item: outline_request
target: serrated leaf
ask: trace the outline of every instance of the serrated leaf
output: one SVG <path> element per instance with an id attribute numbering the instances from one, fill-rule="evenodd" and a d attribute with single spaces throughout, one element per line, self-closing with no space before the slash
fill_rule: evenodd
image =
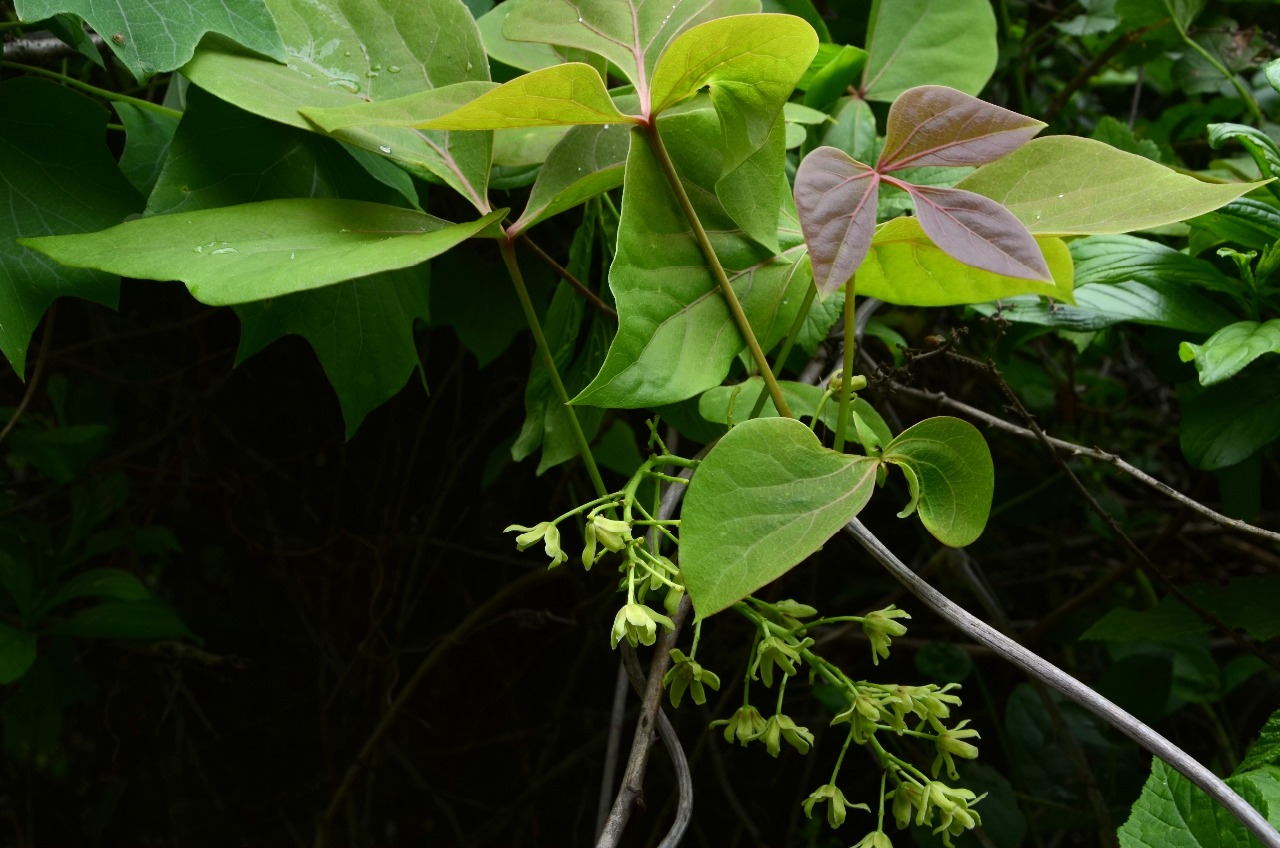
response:
<path id="1" fill-rule="evenodd" d="M 627 123 L 571 128 L 547 157 L 531 190 L 525 209 L 518 220 L 507 228 L 510 234 L 518 234 L 538 223 L 621 185 L 631 138 Z"/>
<path id="2" fill-rule="evenodd" d="M 967 546 L 981 535 L 989 515 L 994 486 L 994 471 L 989 449 L 980 432 L 967 422 L 947 416 L 925 420 L 905 430 L 885 446 L 882 458 L 883 462 L 910 467 L 918 483 L 919 495 L 916 511 L 927 530 L 945 544 L 955 547 Z"/>
<path id="3" fill-rule="evenodd" d="M 1259 844 L 1231 814 L 1175 770 L 1157 758 L 1153 758 L 1151 772 L 1139 798 L 1134 804 L 1129 818 L 1119 829 L 1117 834 L 1121 848 L 1241 848 Z M 1227 779 L 1227 783 L 1275 826 L 1280 826 L 1280 770 L 1269 767 Z"/>
<path id="4" fill-rule="evenodd" d="M 1117 149 L 1159 162 L 1161 158 L 1160 147 L 1151 139 L 1139 139 L 1128 125 L 1106 114 L 1100 118 L 1090 137 Z"/>
<path id="5" fill-rule="evenodd" d="M 813 553 L 860 511 L 873 493 L 877 461 L 868 458 L 840 454 L 825 448 L 805 425 L 793 419 L 771 418 L 749 420 L 731 429 L 703 459 L 690 484 L 681 514 L 681 571 L 699 620 L 726 608 L 785 573 Z"/>
<path id="6" fill-rule="evenodd" d="M 206 33 L 219 33 L 252 50 L 282 62 L 286 60 L 286 47 L 277 31 L 276 23 L 263 0 L 191 0 L 176 4 L 159 4 L 150 0 L 121 0 L 109 3 L 99 3 L 92 0 L 16 0 L 15 7 L 21 20 L 36 22 L 63 12 L 78 15 L 103 37 L 104 42 L 137 79 L 144 80 L 157 73 L 174 70 L 186 63 Z"/>
<path id="7" fill-rule="evenodd" d="M 986 102 L 952 88 L 934 85 L 914 87 L 902 93 L 890 107 L 883 150 L 877 164 L 878 172 L 887 173 L 907 167 L 934 166 L 974 166 L 986 164 L 1023 146 L 1047 124 Z"/>
<path id="8" fill-rule="evenodd" d="M 141 209 L 142 199 L 120 172 L 103 139 L 109 113 L 84 95 L 48 81 L 26 76 L 0 83 L 0 348 L 18 375 L 25 374 L 26 354 L 32 333 L 51 303 L 61 296 L 76 296 L 114 309 L 118 296 L 118 278 L 104 273 L 63 268 L 41 254 L 17 244 L 16 239 L 74 230 L 91 231 L 115 224 Z"/>
<path id="9" fill-rule="evenodd" d="M 601 406 L 635 408 L 677 402 L 721 383 L 744 344 L 688 223 L 646 140 L 634 130 L 625 183 L 616 255 L 609 275 L 619 314 L 619 328 L 601 371 L 573 402 Z M 786 247 L 776 256 L 746 237 L 724 212 L 713 191 L 722 169 L 717 153 L 718 121 L 712 110 L 704 109 L 670 116 L 659 122 L 668 150 L 761 344 L 767 348 L 783 338 L 810 282 L 802 248 L 788 232 L 780 232 Z"/>
<path id="10" fill-rule="evenodd" d="M 1073 302 L 1073 277 L 1070 253 L 1061 239 L 1041 237 L 1036 239 L 1054 281 L 1050 283 L 1000 275 L 962 263 L 947 254 L 929 239 L 916 218 L 898 218 L 879 226 L 872 240 L 871 250 L 858 272 L 856 293 L 903 305 L 932 306 L 977 303 L 1029 293 L 1045 295 L 1064 302 Z"/>
<path id="11" fill-rule="evenodd" d="M 314 125 L 300 114 L 300 109 L 350 106 L 371 101 L 377 102 L 463 82 L 488 83 L 488 63 L 474 19 L 461 0 L 428 0 L 389 7 L 377 0 L 319 0 L 296 4 L 283 0 L 267 0 L 288 52 L 287 66 L 250 55 L 226 45 L 206 42 L 182 71 L 198 86 L 249 112 L 302 129 L 314 130 Z M 486 189 L 490 168 L 491 136 L 487 133 L 421 132 L 401 127 L 366 127 L 337 130 L 335 136 L 357 147 L 392 159 L 415 173 L 447 183 L 481 211 L 488 212 Z"/>
<path id="12" fill-rule="evenodd" d="M 796 206 L 812 265 L 815 284 L 820 294 L 827 295 L 839 288 L 858 270 L 868 253 L 875 230 L 878 192 L 880 177 L 874 170 L 833 147 L 819 147 L 806 156 L 797 170 L 794 189 Z"/>
<path id="13" fill-rule="evenodd" d="M 1280 710 L 1276 710 L 1267 720 L 1249 749 L 1247 754 L 1236 769 L 1236 774 L 1241 774 L 1245 772 L 1280 764 Z"/>
<path id="14" fill-rule="evenodd" d="M 916 216 L 925 232 L 936 245 L 954 258 L 965 264 L 1003 276 L 1042 281 L 1052 281 L 1052 277 L 1039 246 L 1034 238 L 1009 210 L 982 195 L 954 188 L 937 188 L 904 184 L 915 202 Z"/>
<path id="15" fill-rule="evenodd" d="M 776 251 L 776 210 L 781 206 L 782 184 L 771 176 L 782 166 L 785 145 L 779 112 L 817 50 L 817 37 L 810 25 L 795 16 L 756 14 L 722 18 L 691 27 L 674 40 L 662 54 L 653 73 L 651 114 L 656 115 L 709 86 L 710 98 L 720 119 L 723 141 L 722 176 L 715 189 L 729 214 L 750 236 Z M 753 190 L 742 191 L 742 180 L 748 180 Z"/>
<path id="16" fill-rule="evenodd" d="M 1219 383 L 1232 377 L 1256 359 L 1268 353 L 1280 353 L 1280 319 L 1273 319 L 1263 323 L 1248 321 L 1237 322 L 1221 328 L 1201 345 L 1183 341 L 1178 349 L 1182 362 L 1194 361 L 1198 372 L 1200 385 L 1207 386 Z"/>
<path id="17" fill-rule="evenodd" d="M 413 266 L 443 252 L 501 219 L 504 209 L 465 224 L 452 224 L 417 211 L 367 202 L 324 199 L 285 199 L 145 218 L 91 234 L 25 239 L 21 241 L 69 266 L 95 268 L 142 279 L 182 280 L 197 300 L 214 306 L 256 301 L 328 285 L 374 273 Z"/>
<path id="18" fill-rule="evenodd" d="M 168 605 L 158 600 L 109 601 L 86 608 L 50 625 L 44 629 L 45 634 L 97 638 L 124 639 L 158 639 L 185 638 L 199 641 L 197 637 Z"/>
<path id="19" fill-rule="evenodd" d="M 501 32 L 508 40 L 540 42 L 585 50 L 603 57 L 619 69 L 633 85 L 643 104 L 650 103 L 650 82 L 658 58 L 672 41 L 684 31 L 700 23 L 728 15 L 759 12 L 759 0 L 673 0 L 672 4 L 657 0 L 514 0 Z"/>
<path id="20" fill-rule="evenodd" d="M 997 57 L 996 22 L 991 5 L 984 0 L 883 0 L 872 5 L 867 42 L 868 57 L 861 87 L 865 99 L 890 102 L 909 87 L 929 84 L 946 85 L 975 96 L 985 85 L 995 70 Z"/>
<path id="21" fill-rule="evenodd" d="M 1009 209 L 1034 234 L 1076 235 L 1121 233 L 1161 226 L 1212 211 L 1264 183 L 1207 184 L 1136 155 L 1125 153 L 1093 140 L 1068 136 L 1052 136 L 1033 140 L 1011 154 L 980 168 L 956 186 L 989 197 Z"/>
<path id="22" fill-rule="evenodd" d="M 1182 449 L 1189 462 L 1197 468 L 1209 470 L 1228 467 L 1243 461 L 1265 446 L 1280 438 L 1280 375 L 1273 369 L 1260 367 L 1227 382 L 1206 388 L 1183 402 L 1180 435 Z"/>

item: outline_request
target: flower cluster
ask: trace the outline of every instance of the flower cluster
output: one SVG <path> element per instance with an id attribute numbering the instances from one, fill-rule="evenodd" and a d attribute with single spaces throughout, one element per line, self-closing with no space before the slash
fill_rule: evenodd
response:
<path id="1" fill-rule="evenodd" d="M 814 806 L 823 802 L 827 803 L 827 819 L 830 827 L 837 828 L 843 823 L 846 817 L 846 810 L 850 808 L 870 812 L 869 806 L 865 804 L 850 804 L 841 791 L 834 783 L 829 783 L 820 787 L 812 793 L 808 797 L 802 804 L 806 816 L 812 819 L 812 811 Z"/>
<path id="2" fill-rule="evenodd" d="M 670 652 L 672 666 L 663 679 L 663 686 L 669 688 L 669 695 L 673 708 L 678 708 L 686 690 L 690 692 L 694 702 L 699 705 L 706 703 L 705 686 L 718 691 L 720 687 L 720 681 L 717 675 L 701 667 L 701 665 L 678 649 L 674 649 Z"/>
<path id="3" fill-rule="evenodd" d="M 918 826 L 931 826 L 936 813 L 940 822 L 932 833 L 943 834 L 944 844 L 950 848 L 952 837 L 981 825 L 981 817 L 972 807 L 986 795 L 977 796 L 971 790 L 951 787 L 939 781 L 927 781 L 922 785 L 904 780 L 889 795 L 893 800 L 893 814 L 900 830 L 906 828 L 913 822 Z"/>

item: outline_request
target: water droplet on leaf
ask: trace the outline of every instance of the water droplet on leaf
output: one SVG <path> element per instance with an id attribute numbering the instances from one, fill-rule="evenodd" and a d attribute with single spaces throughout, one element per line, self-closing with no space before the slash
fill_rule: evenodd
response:
<path id="1" fill-rule="evenodd" d="M 388 154 L 392 153 L 392 147 L 387 145 L 379 145 L 379 149 L 383 154 Z"/>

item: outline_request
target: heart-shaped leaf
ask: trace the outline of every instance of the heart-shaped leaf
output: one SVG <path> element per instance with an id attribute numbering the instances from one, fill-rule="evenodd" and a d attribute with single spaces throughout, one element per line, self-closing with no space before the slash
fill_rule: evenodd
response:
<path id="1" fill-rule="evenodd" d="M 885 143 L 876 169 L 884 174 L 906 167 L 935 166 L 975 166 L 985 164 L 1008 154 L 1022 146 L 1044 127 L 1045 123 L 997 106 L 946 86 L 919 86 L 903 92 L 891 106 L 887 122 Z"/>
<path id="2" fill-rule="evenodd" d="M 939 417 L 925 420 L 903 431 L 884 448 L 882 461 L 910 468 L 911 495 L 921 520 L 928 531 L 945 544 L 955 547 L 967 545 L 976 540 L 984 528 L 990 511 L 994 485 L 994 469 L 989 449 L 981 433 L 972 425 L 957 418 Z M 910 514 L 910 504 L 903 514 Z"/>
<path id="3" fill-rule="evenodd" d="M 1052 277 L 1037 242 L 1024 225 L 1007 209 L 986 197 L 961 189 L 914 186 L 904 183 L 899 186 L 908 189 L 915 202 L 917 217 L 922 227 L 936 245 L 960 262 L 1004 276 L 1035 280 L 1052 281 Z"/>
<path id="4" fill-rule="evenodd" d="M 874 170 L 832 146 L 814 149 L 803 161 L 797 171 L 794 189 L 796 206 L 812 264 L 815 283 L 820 294 L 826 295 L 839 288 L 855 273 L 867 254 L 875 231 L 879 176 Z"/>
<path id="5" fill-rule="evenodd" d="M 808 427 L 792 418 L 751 419 L 731 429 L 707 455 L 692 478 L 682 511 L 680 568 L 699 620 L 728 607 L 786 572 L 817 550 L 865 506 L 874 488 L 877 461 L 864 457 L 846 455 L 824 448 Z"/>

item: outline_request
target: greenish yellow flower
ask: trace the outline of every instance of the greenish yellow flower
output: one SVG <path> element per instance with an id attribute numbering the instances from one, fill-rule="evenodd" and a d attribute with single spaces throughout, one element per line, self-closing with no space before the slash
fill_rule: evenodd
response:
<path id="1" fill-rule="evenodd" d="M 865 836 L 851 848 L 893 848 L 891 840 L 883 831 L 878 830 L 870 833 Z"/>
<path id="2" fill-rule="evenodd" d="M 669 695 L 673 708 L 678 708 L 686 689 L 690 692 L 694 702 L 702 706 L 706 700 L 704 685 L 716 690 L 720 689 L 720 681 L 717 675 L 704 669 L 695 661 L 687 657 L 679 649 L 673 649 L 670 653 L 673 665 L 663 679 L 663 685 L 669 688 Z"/>
<path id="3" fill-rule="evenodd" d="M 812 811 L 814 806 L 823 802 L 827 802 L 827 819 L 830 827 L 837 828 L 845 821 L 847 809 L 852 808 L 870 812 L 870 808 L 865 804 L 850 805 L 839 788 L 832 783 L 820 787 L 812 793 L 802 804 L 804 810 L 807 817 L 812 818 Z"/>
<path id="4" fill-rule="evenodd" d="M 794 647 L 779 637 L 771 635 L 762 639 L 757 646 L 756 656 L 751 669 L 753 680 L 758 670 L 766 686 L 771 688 L 773 679 L 773 667 L 777 667 L 787 676 L 794 675 L 796 671 L 795 664 L 801 660 L 799 651 L 813 644 L 813 639 L 806 639 Z"/>
<path id="5" fill-rule="evenodd" d="M 910 619 L 911 617 L 906 611 L 898 609 L 893 604 L 884 609 L 872 612 L 865 616 L 862 625 L 865 634 L 871 643 L 873 662 L 877 666 L 880 658 L 888 658 L 891 639 L 904 635 L 907 631 L 906 627 L 893 619 L 901 618 Z"/>
<path id="6" fill-rule="evenodd" d="M 758 737 L 765 730 L 766 722 L 757 709 L 750 705 L 744 705 L 737 710 L 730 719 L 712 721 L 710 727 L 725 725 L 724 735 L 726 742 L 732 743 L 736 738 L 744 748 L 752 740 Z"/>
<path id="7" fill-rule="evenodd" d="M 945 763 L 949 777 L 954 780 L 958 778 L 953 757 L 960 757 L 966 759 L 977 759 L 979 752 L 977 747 L 963 740 L 967 738 L 981 738 L 975 729 L 966 729 L 969 720 L 961 721 L 955 728 L 947 729 L 931 716 L 930 721 L 937 732 L 935 743 L 938 753 L 932 765 L 932 774 L 936 777 L 943 764 Z"/>
<path id="8" fill-rule="evenodd" d="M 668 630 L 674 630 L 674 623 L 670 618 L 657 612 L 642 604 L 632 602 L 624 605 L 616 615 L 611 634 L 611 644 L 615 648 L 621 639 L 625 638 L 633 648 L 642 643 L 647 646 L 654 644 L 656 637 L 657 625 L 661 624 Z"/>
<path id="9" fill-rule="evenodd" d="M 784 740 L 802 754 L 806 754 L 813 743 L 813 735 L 805 727 L 799 726 L 788 716 L 781 714 L 776 714 L 766 721 L 764 730 L 759 733 L 754 739 L 759 739 L 763 741 L 769 754 L 775 757 L 779 755 L 781 743 Z"/>
<path id="10" fill-rule="evenodd" d="M 516 539 L 518 550 L 522 551 L 541 540 L 544 544 L 544 549 L 546 553 L 552 560 L 549 567 L 553 568 L 567 561 L 568 557 L 560 548 L 560 534 L 557 526 L 551 522 L 542 522 L 532 527 L 526 527 L 518 525 L 511 525 L 505 528 L 503 532 L 523 531 Z"/>
<path id="11" fill-rule="evenodd" d="M 597 538 L 602 546 L 613 552 L 619 552 L 625 549 L 627 545 L 632 539 L 630 524 L 624 521 L 605 518 L 604 516 L 597 514 L 591 520 Z"/>
<path id="12" fill-rule="evenodd" d="M 886 796 L 893 798 L 892 811 L 899 829 L 905 829 L 910 825 L 913 811 L 926 805 L 924 790 L 920 787 L 913 783 L 903 781 L 897 785 L 895 789 Z"/>
<path id="13" fill-rule="evenodd" d="M 853 740 L 860 745 L 865 744 L 871 736 L 877 729 L 877 723 L 883 714 L 877 702 L 864 691 L 858 690 L 847 708 L 835 716 L 831 722 L 832 726 L 844 723 L 850 723 L 852 727 Z"/>

